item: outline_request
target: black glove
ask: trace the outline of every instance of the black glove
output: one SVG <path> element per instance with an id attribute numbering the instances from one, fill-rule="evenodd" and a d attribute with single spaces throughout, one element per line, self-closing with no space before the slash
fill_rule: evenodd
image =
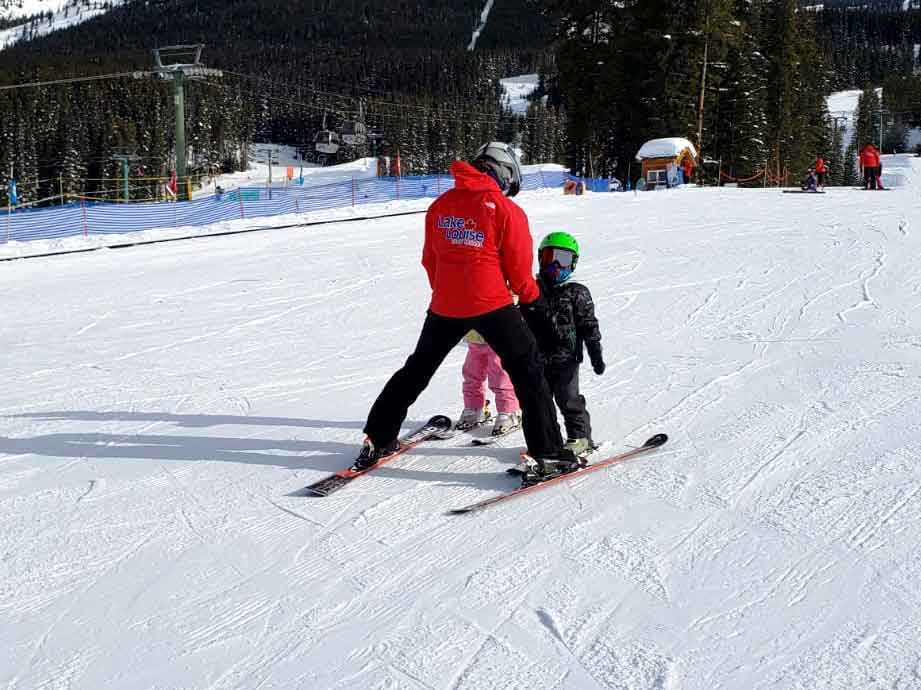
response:
<path id="1" fill-rule="evenodd" d="M 589 346 L 589 356 L 593 370 L 596 375 L 602 375 L 606 368 L 605 362 L 603 360 L 600 342 L 594 346 Z"/>

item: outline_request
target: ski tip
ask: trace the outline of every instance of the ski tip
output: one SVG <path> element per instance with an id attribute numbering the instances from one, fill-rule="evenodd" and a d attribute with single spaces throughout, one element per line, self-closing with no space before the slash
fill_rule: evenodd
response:
<path id="1" fill-rule="evenodd" d="M 454 508 L 456 509 L 451 509 L 445 512 L 448 515 L 454 515 L 465 514 L 472 511 L 470 508 Z"/>
<path id="2" fill-rule="evenodd" d="M 659 433 L 649 438 L 643 445 L 643 447 L 656 447 L 665 444 L 668 439 L 667 435 L 663 433 Z"/>

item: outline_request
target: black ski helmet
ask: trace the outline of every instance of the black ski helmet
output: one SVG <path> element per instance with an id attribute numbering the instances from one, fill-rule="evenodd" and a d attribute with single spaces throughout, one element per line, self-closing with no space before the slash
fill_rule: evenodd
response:
<path id="1" fill-rule="evenodd" d="M 471 163 L 478 169 L 491 175 L 496 181 L 503 193 L 508 197 L 514 197 L 520 191 L 521 183 L 521 170 L 517 154 L 509 144 L 494 141 L 482 145 Z"/>

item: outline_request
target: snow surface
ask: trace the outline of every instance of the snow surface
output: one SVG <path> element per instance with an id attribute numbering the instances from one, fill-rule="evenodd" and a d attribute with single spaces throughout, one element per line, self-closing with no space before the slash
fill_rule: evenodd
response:
<path id="1" fill-rule="evenodd" d="M 499 80 L 504 92 L 503 105 L 517 115 L 526 115 L 531 102 L 527 98 L 536 90 L 539 84 L 539 75 L 535 73 L 522 75 Z"/>
<path id="2" fill-rule="evenodd" d="M 850 144 L 853 137 L 856 124 L 855 118 L 858 101 L 863 90 L 847 90 L 849 91 L 834 92 L 827 99 L 827 105 L 830 116 L 841 118 L 838 122 L 838 126 L 843 128 L 842 151 L 845 151 Z"/>
<path id="3" fill-rule="evenodd" d="M 23 23 L 11 28 L 0 31 L 0 50 L 21 41 L 27 41 L 83 22 L 105 13 L 122 4 L 126 0 L 23 0 L 21 4 L 14 4 L 0 11 L 0 18 L 9 19 L 23 19 Z M 36 19 L 37 15 L 51 12 L 51 19 Z"/>
<path id="4" fill-rule="evenodd" d="M 494 4 L 494 0 L 486 0 L 486 4 L 480 14 L 478 25 L 474 29 L 469 43 L 467 47 L 467 51 L 473 51 L 480 36 L 485 29 L 487 24 L 489 14 Z"/>
<path id="5" fill-rule="evenodd" d="M 696 150 L 692 143 L 687 139 L 678 137 L 670 137 L 651 140 L 644 143 L 636 155 L 636 160 L 642 160 L 648 158 L 654 158 L 677 157 L 684 149 L 689 149 L 696 158 Z"/>
<path id="6" fill-rule="evenodd" d="M 358 159 L 336 165 L 324 166 L 298 159 L 294 147 L 280 145 L 256 144 L 250 147 L 248 170 L 218 175 L 211 179 L 192 195 L 196 197 L 212 195 L 219 184 L 226 192 L 241 187 L 267 186 L 270 180 L 269 149 L 272 157 L 271 178 L 273 185 L 277 186 L 285 183 L 288 167 L 293 168 L 293 182 L 297 183 L 303 171 L 304 186 L 315 186 L 331 184 L 357 179 L 373 178 L 377 176 L 377 159 L 372 157 Z"/>
<path id="7" fill-rule="evenodd" d="M 362 422 L 377 392 L 414 345 L 429 293 L 420 258 L 422 216 L 224 237 L 0 264 L 5 319 L 0 322 L 0 686 L 7 688 L 178 688 L 686 690 L 907 690 L 921 687 L 921 353 L 921 178 L 918 158 L 890 157 L 884 169 L 902 169 L 907 185 L 883 194 L 832 188 L 824 195 L 782 194 L 776 190 L 704 189 L 695 194 L 522 194 L 535 237 L 560 228 L 576 233 L 584 250 L 576 276 L 592 289 L 603 333 L 608 372 L 581 377 L 597 437 L 610 452 L 664 430 L 672 439 L 661 451 L 474 516 L 446 516 L 443 511 L 513 487 L 504 469 L 518 461 L 520 435 L 491 448 L 468 448 L 459 440 L 422 446 L 326 500 L 296 495 L 303 486 L 350 462 L 360 442 Z M 407 426 L 437 412 L 458 413 L 463 346 L 456 348 L 411 411 Z"/>

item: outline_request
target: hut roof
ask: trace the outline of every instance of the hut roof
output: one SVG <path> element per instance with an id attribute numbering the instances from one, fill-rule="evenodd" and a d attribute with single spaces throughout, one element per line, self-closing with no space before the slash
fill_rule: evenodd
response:
<path id="1" fill-rule="evenodd" d="M 648 140 L 641 148 L 636 156 L 636 160 L 641 160 L 651 158 L 677 158 L 684 150 L 689 149 L 692 155 L 695 159 L 698 155 L 692 143 L 685 138 L 675 137 Z"/>

